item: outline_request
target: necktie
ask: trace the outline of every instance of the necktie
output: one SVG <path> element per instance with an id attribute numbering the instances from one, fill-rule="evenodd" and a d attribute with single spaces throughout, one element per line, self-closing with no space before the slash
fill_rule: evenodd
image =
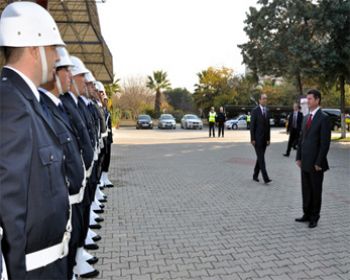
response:
<path id="1" fill-rule="evenodd" d="M 265 107 L 262 107 L 262 111 L 263 117 L 266 117 L 266 112 Z"/>
<path id="2" fill-rule="evenodd" d="M 293 127 L 296 128 L 297 126 L 297 115 L 295 112 L 293 115 Z"/>
<path id="3" fill-rule="evenodd" d="M 306 125 L 306 129 L 309 129 L 311 127 L 312 119 L 312 114 L 310 114 L 307 121 Z"/>

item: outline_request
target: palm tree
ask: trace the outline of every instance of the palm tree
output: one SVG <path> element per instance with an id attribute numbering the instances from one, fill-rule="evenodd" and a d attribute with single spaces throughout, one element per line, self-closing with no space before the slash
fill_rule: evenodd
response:
<path id="1" fill-rule="evenodd" d="M 147 87 L 156 92 L 154 110 L 156 115 L 158 116 L 160 112 L 161 100 L 161 96 L 162 90 L 167 90 L 171 88 L 171 84 L 167 78 L 167 73 L 162 71 L 154 71 L 153 74 L 153 78 L 152 76 L 148 76 L 148 78 Z"/>

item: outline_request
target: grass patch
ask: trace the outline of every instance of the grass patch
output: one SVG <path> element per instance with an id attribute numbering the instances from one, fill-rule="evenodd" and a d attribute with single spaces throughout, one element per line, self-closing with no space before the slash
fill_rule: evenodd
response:
<path id="1" fill-rule="evenodd" d="M 346 143 L 350 142 L 350 137 L 342 138 L 341 138 L 338 136 L 333 136 L 331 140 L 335 142 L 348 142 Z"/>

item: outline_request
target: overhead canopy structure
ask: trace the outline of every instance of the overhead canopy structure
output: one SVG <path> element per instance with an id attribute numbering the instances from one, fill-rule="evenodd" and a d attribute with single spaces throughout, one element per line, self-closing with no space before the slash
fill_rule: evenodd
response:
<path id="1" fill-rule="evenodd" d="M 85 64 L 93 73 L 96 78 L 104 83 L 111 83 L 113 80 L 113 68 L 112 55 L 101 33 L 101 31 L 96 3 L 102 3 L 105 1 L 85 0 L 37 0 L 36 2 L 47 8 L 57 23 L 63 39 L 67 45 L 68 50 L 71 55 L 75 55 L 82 59 Z M 12 0 L 7 1 L 0 1 L 0 14 L 8 3 L 15 2 Z"/>

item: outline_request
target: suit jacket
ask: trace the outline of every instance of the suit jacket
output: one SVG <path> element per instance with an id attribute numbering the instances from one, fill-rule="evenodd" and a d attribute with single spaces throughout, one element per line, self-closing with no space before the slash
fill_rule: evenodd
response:
<path id="1" fill-rule="evenodd" d="M 69 185 L 69 192 L 71 195 L 79 193 L 84 177 L 84 168 L 82 160 L 81 154 L 78 143 L 76 139 L 75 133 L 76 133 L 71 125 L 62 115 L 59 108 L 56 105 L 45 93 L 39 92 L 41 93 L 41 97 L 46 104 L 53 116 L 53 126 L 59 138 L 59 140 L 64 150 L 66 157 L 64 161 L 64 165 L 66 176 L 66 181 Z"/>
<path id="2" fill-rule="evenodd" d="M 267 141 L 270 141 L 270 123 L 269 121 L 270 115 L 269 111 L 266 107 L 266 117 L 263 116 L 260 106 L 258 106 L 252 110 L 251 115 L 250 131 L 251 137 L 251 141 L 255 141 L 256 142 L 256 146 L 265 146 L 267 145 Z"/>
<path id="3" fill-rule="evenodd" d="M 314 165 L 318 165 L 325 171 L 329 169 L 329 167 L 327 159 L 327 155 L 329 150 L 331 138 L 331 128 L 328 116 L 319 109 L 313 118 L 311 125 L 309 129 L 306 128 L 306 125 L 309 115 L 305 116 L 302 127 L 296 159 L 301 161 L 301 166 L 302 170 L 309 172 L 315 172 Z"/>
<path id="4" fill-rule="evenodd" d="M 0 129 L 1 133 L 0 142 L 0 223 L 4 230 L 3 251 L 10 279 L 26 279 L 26 270 L 25 255 L 43 249 L 61 242 L 69 215 L 69 206 L 67 186 L 65 182 L 62 163 L 63 157 L 63 151 L 51 123 L 48 120 L 40 104 L 30 88 L 18 74 L 11 69 L 3 68 L 0 83 Z"/>
<path id="5" fill-rule="evenodd" d="M 296 131 L 299 132 L 300 132 L 302 126 L 303 118 L 303 114 L 300 112 L 298 112 L 297 119 L 297 124 Z M 292 129 L 296 129 L 294 128 L 293 127 L 293 119 L 294 111 L 289 114 L 287 129 L 287 132 L 290 132 L 291 130 Z"/>
<path id="6" fill-rule="evenodd" d="M 69 93 L 64 93 L 66 94 L 60 96 L 60 98 L 65 107 L 69 117 L 71 119 L 71 123 L 75 130 L 78 135 L 77 136 L 78 142 L 80 143 L 80 147 L 82 151 L 82 154 L 86 169 L 89 169 L 93 161 L 94 152 L 92 144 L 85 122 L 79 112 L 78 107 L 75 102 L 73 98 L 71 97 Z"/>

